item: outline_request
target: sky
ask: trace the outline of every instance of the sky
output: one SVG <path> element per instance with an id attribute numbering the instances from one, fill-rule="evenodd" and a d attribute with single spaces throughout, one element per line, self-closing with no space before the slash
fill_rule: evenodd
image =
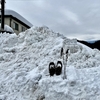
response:
<path id="1" fill-rule="evenodd" d="M 100 39 L 100 0 L 6 0 L 5 8 L 8 9 L 14 10 L 15 11 L 21 15 L 25 18 L 31 23 L 35 26 L 46 26 L 53 30 L 53 31 L 58 32 L 65 35 L 66 37 L 70 38 L 74 38 L 88 40 L 95 40 Z"/>

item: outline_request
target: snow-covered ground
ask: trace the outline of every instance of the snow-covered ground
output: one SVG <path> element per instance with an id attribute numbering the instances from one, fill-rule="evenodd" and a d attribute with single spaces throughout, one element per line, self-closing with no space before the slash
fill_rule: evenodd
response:
<path id="1" fill-rule="evenodd" d="M 100 52 L 96 49 L 93 50 L 86 46 L 80 43 L 77 43 L 76 39 L 71 40 L 58 33 L 56 33 L 46 27 L 33 27 L 23 32 L 18 35 L 14 34 L 10 34 L 4 33 L 5 34 L 0 34 L 0 100 L 100 100 Z M 52 77 L 49 76 L 49 72 L 48 67 L 49 67 L 49 63 L 53 61 L 56 64 L 59 59 L 63 62 L 62 58 L 60 56 L 60 52 L 62 46 L 65 50 L 70 48 L 70 52 L 68 56 L 68 60 L 66 63 L 66 71 L 67 79 L 63 79 L 63 74 L 58 76 L 55 75 Z"/>

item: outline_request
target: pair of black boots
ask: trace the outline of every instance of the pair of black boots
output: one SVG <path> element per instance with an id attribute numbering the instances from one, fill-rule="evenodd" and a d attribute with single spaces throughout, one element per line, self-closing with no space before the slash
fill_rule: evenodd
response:
<path id="1" fill-rule="evenodd" d="M 55 75 L 53 74 L 60 75 L 62 71 L 62 62 L 60 61 L 58 61 L 56 66 L 54 62 L 50 62 L 49 67 L 49 72 L 50 76 L 51 76 Z"/>

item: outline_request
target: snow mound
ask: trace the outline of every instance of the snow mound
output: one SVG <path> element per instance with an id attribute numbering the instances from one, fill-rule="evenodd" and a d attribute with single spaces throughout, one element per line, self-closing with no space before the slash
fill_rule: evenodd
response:
<path id="1" fill-rule="evenodd" d="M 14 33 L 14 31 L 10 26 L 6 25 L 4 25 L 4 30 L 8 32 Z M 0 26 L 1 28 L 1 23 Z"/>
<path id="2" fill-rule="evenodd" d="M 0 99 L 3 100 L 100 100 L 100 85 L 99 87 L 100 81 L 99 79 L 100 75 L 100 52 L 96 49 L 93 50 L 84 45 L 77 43 L 76 39 L 69 39 L 63 36 L 62 34 L 56 33 L 51 30 L 47 27 L 33 27 L 23 32 L 18 35 L 14 34 L 10 34 L 4 33 L 5 34 L 0 34 Z M 65 53 L 68 48 L 70 51 L 68 56 L 68 60 L 66 63 L 66 69 L 67 79 L 63 80 L 62 75 L 58 76 L 55 75 L 52 77 L 49 76 L 49 72 L 48 67 L 49 63 L 53 61 L 56 64 L 59 59 L 63 62 L 63 60 L 60 56 L 60 51 L 63 46 Z"/>

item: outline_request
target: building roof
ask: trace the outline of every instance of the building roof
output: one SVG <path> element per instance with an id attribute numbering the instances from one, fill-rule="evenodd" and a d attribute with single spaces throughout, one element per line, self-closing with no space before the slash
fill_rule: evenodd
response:
<path id="1" fill-rule="evenodd" d="M 17 19 L 18 19 L 22 22 L 29 26 L 30 27 L 34 26 L 33 25 L 23 17 L 19 14 L 16 12 L 15 11 L 6 9 L 5 12 L 5 16 L 12 16 Z M 0 14 L 1 16 L 1 12 Z"/>

